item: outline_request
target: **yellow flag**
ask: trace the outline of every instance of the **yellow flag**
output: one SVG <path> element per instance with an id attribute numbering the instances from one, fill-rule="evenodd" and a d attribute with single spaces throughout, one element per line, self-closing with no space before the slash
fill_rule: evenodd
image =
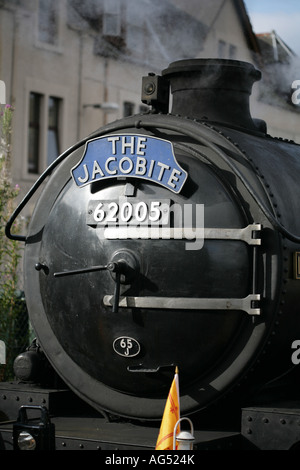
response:
<path id="1" fill-rule="evenodd" d="M 173 450 L 173 434 L 174 428 L 177 422 L 180 418 L 179 381 L 178 372 L 178 368 L 176 367 L 175 375 L 171 386 L 165 407 L 162 420 L 160 429 L 159 434 L 156 445 L 155 450 Z M 179 425 L 177 428 L 177 434 L 181 430 Z"/>

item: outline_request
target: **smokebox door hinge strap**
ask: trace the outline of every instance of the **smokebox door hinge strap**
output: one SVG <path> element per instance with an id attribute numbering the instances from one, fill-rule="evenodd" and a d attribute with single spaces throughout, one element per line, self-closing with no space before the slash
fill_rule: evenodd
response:
<path id="1" fill-rule="evenodd" d="M 224 311 L 240 310 L 245 312 L 250 315 L 260 315 L 260 308 L 258 308 L 258 303 L 260 300 L 260 294 L 251 294 L 243 298 L 216 299 L 210 298 L 187 298 L 165 297 L 120 297 L 119 302 L 119 307 L 130 308 L 163 309 L 200 310 L 226 310 Z M 106 295 L 103 299 L 104 306 L 111 306 L 113 301 L 114 296 L 110 295 Z"/>
<path id="2" fill-rule="evenodd" d="M 261 230 L 261 224 L 251 224 L 243 228 L 195 228 L 197 229 L 186 227 L 164 227 L 132 226 L 104 227 L 104 238 L 112 240 L 115 239 L 184 239 L 188 236 L 191 237 L 208 239 L 235 240 L 239 240 L 251 245 L 261 245 L 261 240 L 258 235 Z"/>

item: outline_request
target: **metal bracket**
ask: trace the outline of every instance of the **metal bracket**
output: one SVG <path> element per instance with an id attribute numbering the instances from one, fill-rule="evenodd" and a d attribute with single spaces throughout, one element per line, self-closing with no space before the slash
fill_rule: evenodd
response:
<path id="1" fill-rule="evenodd" d="M 130 308 L 162 309 L 173 309 L 196 310 L 227 310 L 225 311 L 239 310 L 243 311 L 250 315 L 260 315 L 260 308 L 257 307 L 257 303 L 260 299 L 260 294 L 251 294 L 244 298 L 227 299 L 199 298 L 187 298 L 165 297 L 120 297 L 119 302 L 119 307 Z M 103 301 L 105 306 L 111 306 L 113 301 L 113 295 L 105 295 Z"/>
<path id="2" fill-rule="evenodd" d="M 240 240 L 250 245 L 261 245 L 261 239 L 257 236 L 261 229 L 261 224 L 250 224 L 244 228 L 239 229 L 235 228 L 208 228 L 204 229 L 204 239 L 221 239 Z"/>

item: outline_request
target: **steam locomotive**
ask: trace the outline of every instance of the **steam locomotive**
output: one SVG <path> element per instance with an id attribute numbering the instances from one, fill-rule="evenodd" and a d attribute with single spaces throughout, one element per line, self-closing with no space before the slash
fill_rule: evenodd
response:
<path id="1" fill-rule="evenodd" d="M 10 447 L 7 436 L 12 434 L 15 447 L 19 430 L 31 426 L 28 407 L 49 414 L 56 430 L 50 441 L 55 448 L 154 449 L 159 427 L 175 367 L 179 370 L 181 415 L 190 417 L 194 425 L 194 449 L 223 448 L 295 449 L 300 441 L 299 377 L 296 364 L 292 362 L 293 345 L 300 337 L 299 307 L 300 295 L 300 231 L 299 204 L 300 147 L 293 142 L 269 136 L 264 122 L 251 118 L 249 99 L 253 85 L 262 75 L 251 63 L 210 58 L 174 61 L 160 75 L 150 74 L 142 79 L 142 102 L 149 106 L 148 112 L 118 120 L 98 130 L 63 153 L 41 176 L 13 214 L 6 228 L 6 236 L 25 242 L 24 278 L 27 307 L 36 336 L 35 343 L 15 359 L 16 383 L 0 384 L 2 395 L 0 410 L 7 420 L 16 420 L 14 431 L 11 423 L 0 423 L 3 447 Z M 46 179 L 25 237 L 11 233 L 14 220 Z"/>

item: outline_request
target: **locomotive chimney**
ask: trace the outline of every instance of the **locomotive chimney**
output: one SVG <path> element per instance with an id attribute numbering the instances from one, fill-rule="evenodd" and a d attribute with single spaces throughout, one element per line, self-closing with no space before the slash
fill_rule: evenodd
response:
<path id="1" fill-rule="evenodd" d="M 261 79 L 261 73 L 250 63 L 232 60 L 214 59 L 193 59 L 189 60 L 182 60 L 171 63 L 162 73 L 163 77 L 169 80 L 173 97 L 172 113 L 199 119 L 203 119 L 228 125 L 243 127 L 253 130 L 258 130 L 250 114 L 249 103 L 249 97 L 252 91 L 253 83 Z"/>

